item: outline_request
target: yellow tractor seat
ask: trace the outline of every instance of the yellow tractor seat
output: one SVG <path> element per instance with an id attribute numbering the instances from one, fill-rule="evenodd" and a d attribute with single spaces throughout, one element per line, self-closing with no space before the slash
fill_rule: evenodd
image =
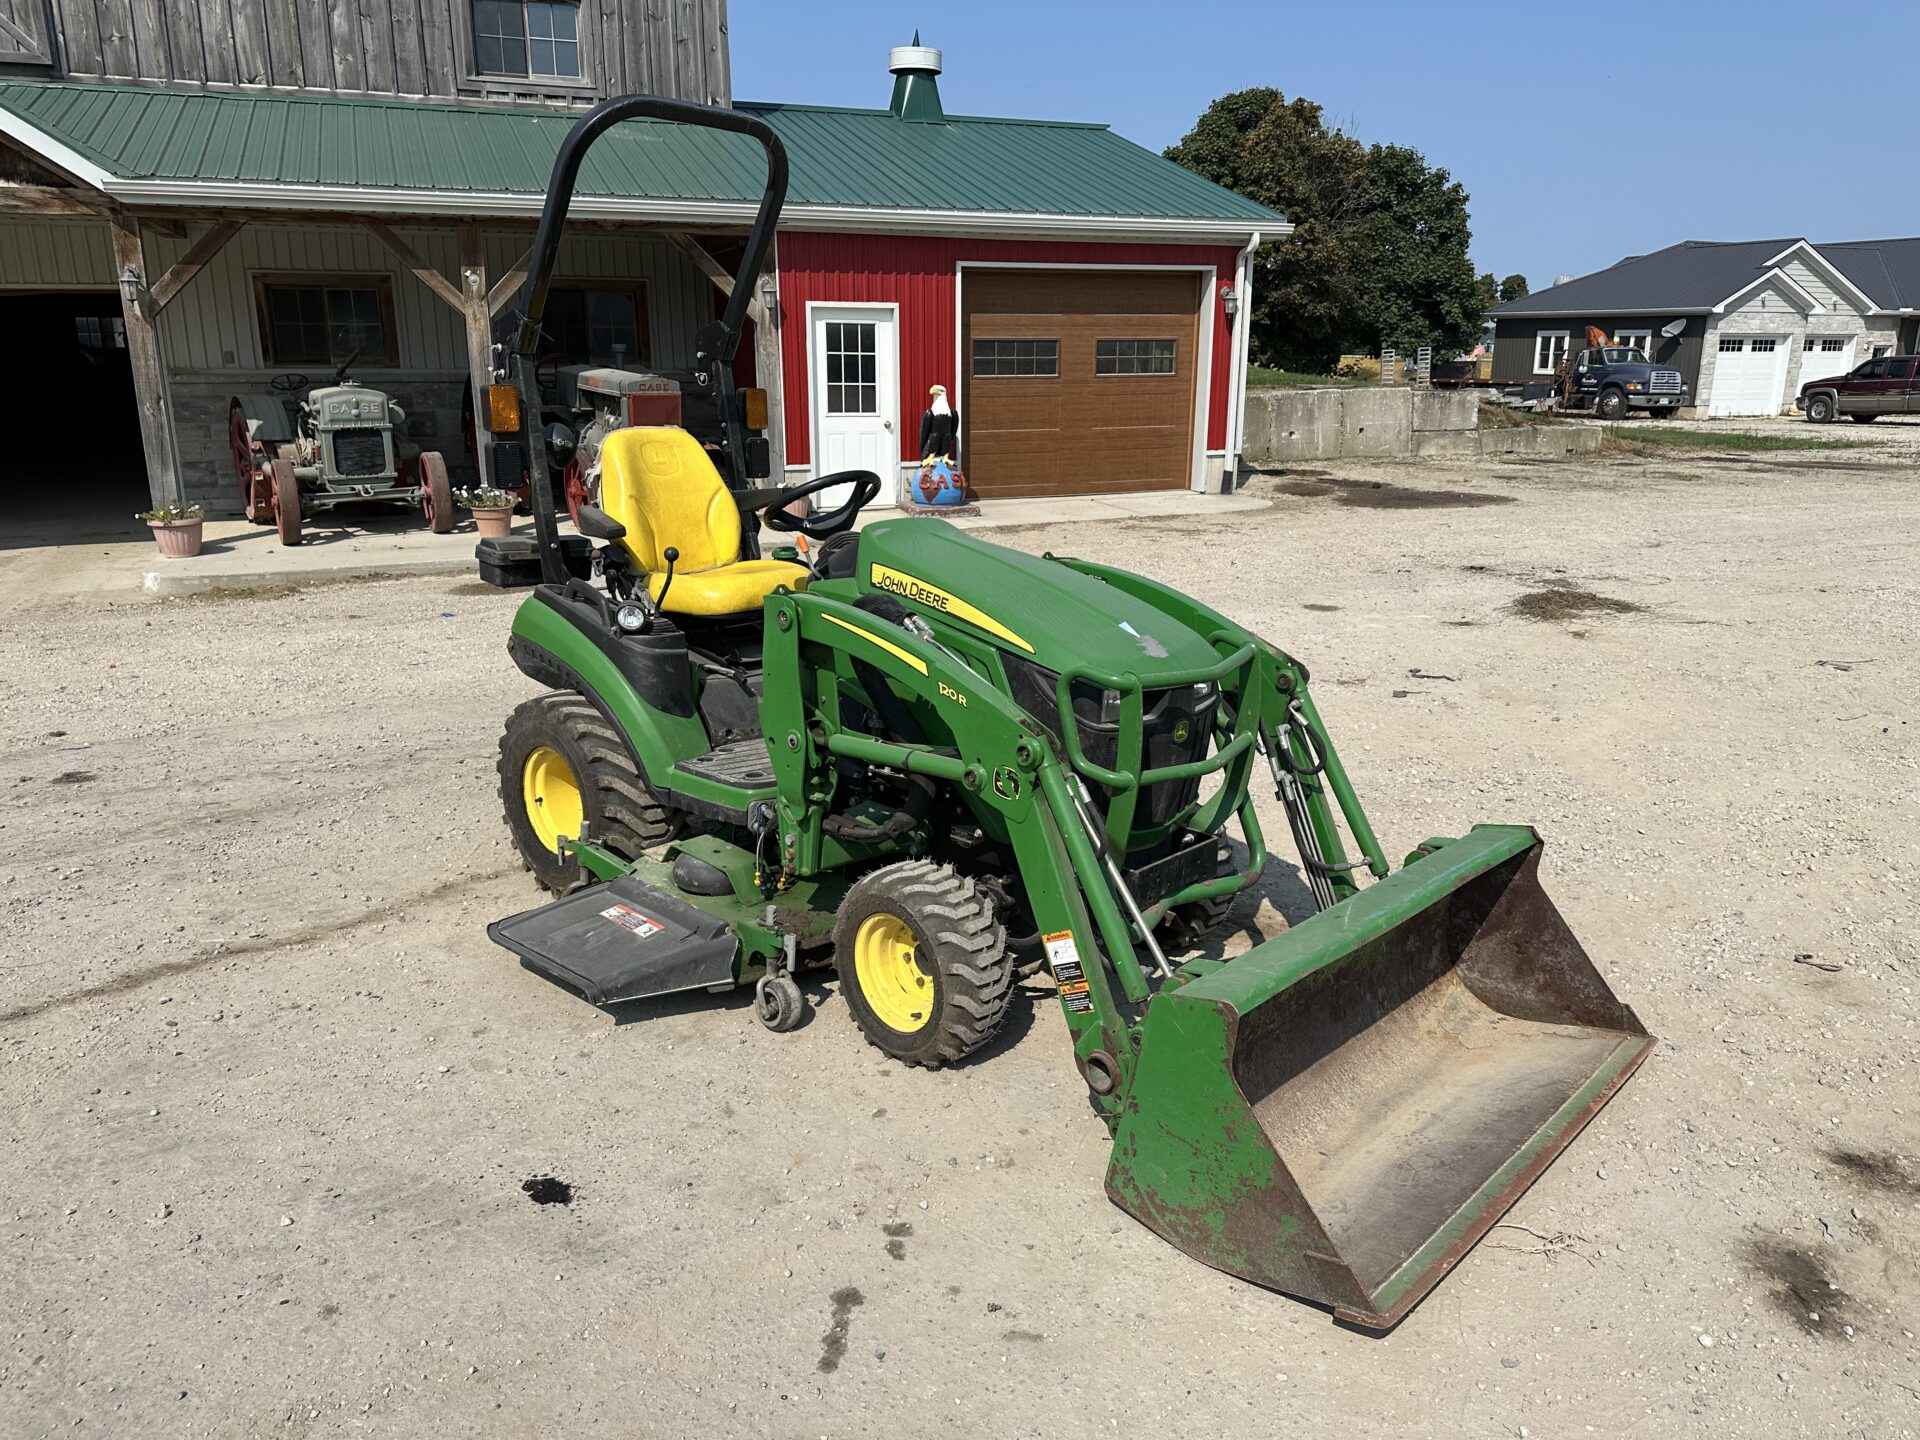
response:
<path id="1" fill-rule="evenodd" d="M 622 543 L 656 601 L 666 590 L 663 611 L 702 618 L 758 611 L 767 595 L 780 586 L 803 590 L 810 574 L 804 566 L 786 561 L 741 558 L 741 517 L 737 506 L 705 450 L 689 432 L 677 427 L 632 426 L 610 432 L 600 450 L 600 509 L 626 529 Z M 671 546 L 678 551 L 671 587 L 665 586 L 667 563 L 663 552 Z"/>

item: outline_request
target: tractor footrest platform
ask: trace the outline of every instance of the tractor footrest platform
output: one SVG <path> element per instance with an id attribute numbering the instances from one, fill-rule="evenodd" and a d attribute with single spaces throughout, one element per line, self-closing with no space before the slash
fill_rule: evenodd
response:
<path id="1" fill-rule="evenodd" d="M 739 942 L 728 925 L 671 894 L 629 875 L 582 889 L 549 904 L 492 923 L 487 932 L 494 941 L 517 954 L 527 968 L 601 1007 L 632 999 L 733 985 Z"/>
<path id="2" fill-rule="evenodd" d="M 680 761 L 674 769 L 704 779 L 717 781 L 742 789 L 757 789 L 773 786 L 776 780 L 767 745 L 762 737 L 750 737 L 727 743 L 702 755 Z"/>

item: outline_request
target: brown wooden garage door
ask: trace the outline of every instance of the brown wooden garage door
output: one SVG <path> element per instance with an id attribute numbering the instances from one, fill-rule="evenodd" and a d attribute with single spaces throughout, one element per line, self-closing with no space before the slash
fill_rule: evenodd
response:
<path id="1" fill-rule="evenodd" d="M 1184 488 L 1190 481 L 1193 465 L 1200 275 L 1182 271 L 1046 271 L 969 269 L 962 285 L 962 358 L 967 367 L 963 396 L 963 465 L 969 480 L 982 497 L 1014 497 Z"/>

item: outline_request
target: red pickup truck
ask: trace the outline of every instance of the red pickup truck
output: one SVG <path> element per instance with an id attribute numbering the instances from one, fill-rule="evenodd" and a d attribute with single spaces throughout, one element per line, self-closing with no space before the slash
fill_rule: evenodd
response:
<path id="1" fill-rule="evenodd" d="M 1847 375 L 1815 380 L 1803 385 L 1793 404 L 1812 422 L 1825 423 L 1843 415 L 1857 422 L 1870 422 L 1884 415 L 1920 414 L 1920 380 L 1915 379 L 1920 357 L 1909 355 L 1876 357 L 1859 365 Z"/>

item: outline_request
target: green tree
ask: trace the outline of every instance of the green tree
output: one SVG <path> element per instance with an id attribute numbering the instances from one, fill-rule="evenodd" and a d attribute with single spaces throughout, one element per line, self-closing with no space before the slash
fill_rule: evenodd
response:
<path id="1" fill-rule="evenodd" d="M 1526 278 L 1523 274 L 1515 273 L 1508 276 L 1499 283 L 1498 298 L 1502 304 L 1526 297 L 1531 291 Z"/>
<path id="2" fill-rule="evenodd" d="M 1483 311 L 1489 310 L 1500 302 L 1499 283 L 1491 272 L 1483 272 L 1477 276 L 1475 284 L 1477 300 Z"/>
<path id="3" fill-rule="evenodd" d="M 1477 338 L 1487 296 L 1466 255 L 1470 235 L 1465 189 L 1408 146 L 1366 145 L 1326 124 L 1322 106 L 1266 86 L 1232 93 L 1217 99 L 1166 156 L 1207 178 L 1280 211 L 1297 227 L 1289 239 L 1263 248 L 1255 258 L 1251 348 L 1258 363 L 1318 371 L 1329 370 L 1341 352 L 1431 344 L 1438 350 L 1465 348 Z"/>

